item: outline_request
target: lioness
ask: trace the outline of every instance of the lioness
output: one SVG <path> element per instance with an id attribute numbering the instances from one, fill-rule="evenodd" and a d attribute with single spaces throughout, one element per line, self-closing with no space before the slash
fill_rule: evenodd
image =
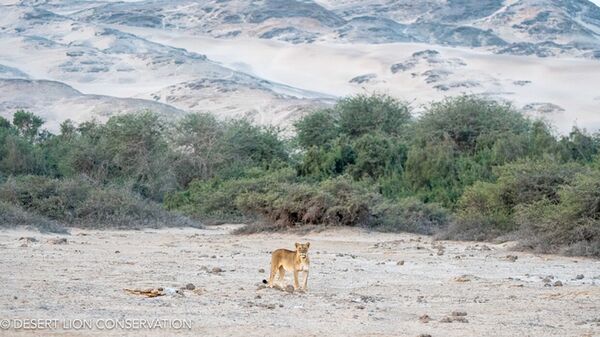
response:
<path id="1" fill-rule="evenodd" d="M 295 243 L 296 250 L 294 251 L 283 249 L 277 249 L 272 253 L 271 266 L 269 281 L 263 280 L 263 283 L 268 283 L 269 287 L 273 287 L 273 283 L 276 273 L 279 272 L 279 281 L 283 283 L 286 271 L 293 271 L 294 275 L 294 289 L 299 289 L 298 274 L 300 271 L 304 272 L 303 290 L 307 290 L 307 282 L 310 262 L 307 254 L 310 244 L 309 242 L 306 243 Z"/>

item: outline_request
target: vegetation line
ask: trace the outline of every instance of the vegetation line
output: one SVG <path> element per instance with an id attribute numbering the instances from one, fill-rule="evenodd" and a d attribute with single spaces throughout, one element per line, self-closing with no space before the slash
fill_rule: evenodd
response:
<path id="1" fill-rule="evenodd" d="M 25 111 L 15 112 L 12 122 L 0 117 L 0 222 L 3 226 L 32 225 L 49 230 L 61 230 L 62 225 L 92 227 L 128 227 L 198 225 L 198 221 L 253 221 L 242 232 L 283 229 L 308 224 L 334 226 L 360 226 L 386 231 L 405 231 L 435 235 L 446 239 L 489 240 L 499 238 L 518 239 L 523 248 L 539 251 L 592 256 L 600 256 L 600 136 L 575 128 L 568 136 L 557 136 L 544 121 L 528 119 L 507 104 L 471 96 L 463 96 L 432 103 L 421 117 L 414 118 L 407 104 L 384 95 L 359 95 L 340 100 L 334 107 L 314 112 L 296 121 L 294 139 L 285 139 L 276 128 L 255 125 L 245 120 L 220 121 L 207 114 L 192 114 L 171 123 L 150 112 L 114 116 L 105 124 L 88 122 L 77 125 L 65 120 L 57 136 L 42 130 L 43 120 Z"/>

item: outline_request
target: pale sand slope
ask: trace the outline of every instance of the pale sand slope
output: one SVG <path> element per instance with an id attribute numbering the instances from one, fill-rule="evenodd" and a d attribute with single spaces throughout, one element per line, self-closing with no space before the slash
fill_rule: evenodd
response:
<path id="1" fill-rule="evenodd" d="M 482 49 L 444 47 L 417 43 L 353 44 L 343 44 L 332 42 L 294 45 L 278 41 L 259 39 L 216 39 L 174 31 L 168 31 L 146 28 L 114 26 L 121 30 L 135 34 L 151 41 L 207 55 L 210 60 L 219 62 L 229 67 L 266 79 L 294 87 L 337 96 L 343 96 L 357 93 L 382 92 L 407 101 L 419 112 L 422 105 L 449 96 L 464 94 L 477 94 L 510 101 L 519 109 L 533 103 L 550 103 L 564 109 L 546 113 L 523 109 L 527 114 L 550 120 L 559 132 L 568 133 L 574 125 L 591 130 L 600 129 L 599 94 L 597 88 L 600 81 L 600 63 L 596 60 L 569 58 L 543 58 L 528 56 L 498 55 Z M 390 67 L 397 63 L 405 63 L 411 60 L 411 54 L 426 50 L 436 50 L 440 55 L 429 63 L 421 59 L 414 68 L 393 73 Z M 361 83 L 352 83 L 351 79 L 362 75 L 372 75 L 374 79 Z M 428 70 L 441 75 L 439 80 L 427 83 Z M 436 90 L 436 84 L 451 87 L 446 91 Z M 519 86 L 518 81 L 530 81 Z"/>
<path id="2" fill-rule="evenodd" d="M 73 230 L 66 245 L 51 244 L 48 240 L 57 235 L 17 230 L 0 230 L 0 319 L 91 319 L 193 319 L 193 330 L 91 331 L 0 331 L 1 336 L 26 336 L 41 335 L 64 336 L 95 335 L 207 336 L 213 335 L 252 336 L 417 336 L 423 333 L 438 336 L 600 336 L 600 260 L 511 252 L 504 245 L 458 242 L 432 242 L 431 238 L 405 234 L 371 233 L 356 229 L 335 229 L 303 236 L 295 234 L 265 234 L 238 236 L 229 234 L 234 225 L 203 229 L 175 229 L 132 231 L 107 231 Z M 294 241 L 311 241 L 311 271 L 308 294 L 291 294 L 278 290 L 260 288 L 260 281 L 268 275 L 259 268 L 268 269 L 270 250 L 282 247 L 292 248 Z M 185 291 L 185 296 L 167 296 L 150 299 L 128 294 L 122 288 L 179 287 L 191 282 L 204 290 L 200 293 Z M 439 322 L 453 311 L 465 311 L 468 323 Z M 542 278 L 550 275 L 564 283 L 563 287 L 545 287 Z M 39 241 L 23 245 L 22 236 L 34 237 Z M 432 318 L 429 323 L 420 322 L 419 317 L 426 314 Z M 505 259 L 508 254 L 519 256 L 515 263 Z M 438 256 L 438 243 L 445 247 L 445 253 Z M 222 267 L 223 273 L 209 273 L 214 267 Z M 583 280 L 573 280 L 579 274 L 584 274 Z"/>

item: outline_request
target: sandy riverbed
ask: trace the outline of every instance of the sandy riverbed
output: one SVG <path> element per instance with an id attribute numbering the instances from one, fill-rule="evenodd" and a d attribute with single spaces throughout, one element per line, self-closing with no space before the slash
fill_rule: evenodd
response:
<path id="1" fill-rule="evenodd" d="M 132 231 L 96 231 L 73 229 L 67 237 L 22 230 L 2 230 L 0 236 L 0 318 L 13 323 L 27 319 L 58 320 L 58 328 L 0 330 L 0 336 L 27 336 L 40 335 L 63 336 L 120 336 L 124 335 L 179 336 L 416 336 L 427 334 L 433 336 L 600 336 L 600 260 L 513 252 L 505 245 L 444 241 L 432 242 L 431 238 L 417 235 L 377 233 L 354 229 L 336 229 L 305 234 L 264 234 L 241 236 L 229 234 L 236 225 L 225 225 L 203 229 L 171 229 Z M 268 276 L 270 251 L 283 247 L 292 248 L 295 241 L 311 241 L 311 270 L 308 293 L 294 293 L 262 288 L 260 281 Z M 191 323 L 191 329 L 98 329 L 98 320 L 184 320 Z M 183 287 L 189 283 L 195 284 L 196 290 L 183 290 L 183 295 L 148 298 L 127 293 L 122 288 Z M 63 329 L 65 323 L 74 320 L 93 322 L 93 329 Z M 68 243 L 56 244 L 52 239 L 65 237 Z M 451 312 L 467 313 L 458 319 Z M 563 286 L 553 286 L 558 280 Z M 212 272 L 215 267 L 223 272 Z M 37 241 L 21 239 L 31 237 Z"/>

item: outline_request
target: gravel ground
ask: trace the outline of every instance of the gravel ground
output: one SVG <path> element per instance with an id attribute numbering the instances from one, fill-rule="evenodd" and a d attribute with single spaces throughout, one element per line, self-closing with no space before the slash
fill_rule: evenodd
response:
<path id="1" fill-rule="evenodd" d="M 435 241 L 426 236 L 369 232 L 358 229 L 341 228 L 305 234 L 274 233 L 243 236 L 229 234 L 237 225 L 224 225 L 201 229 L 171 229 L 132 231 L 96 231 L 72 229 L 70 235 L 60 236 L 23 230 L 0 230 L 0 336 L 271 336 L 512 336 L 600 336 L 600 260 L 513 252 L 509 243 L 499 245 L 473 242 Z M 310 241 L 311 272 L 306 293 L 264 288 L 261 281 L 268 276 L 270 252 L 278 248 L 292 249 L 295 241 Z M 177 289 L 177 293 L 151 298 L 128 293 L 124 289 L 159 288 L 166 292 Z M 111 324 L 127 322 L 144 326 L 111 328 Z"/>

